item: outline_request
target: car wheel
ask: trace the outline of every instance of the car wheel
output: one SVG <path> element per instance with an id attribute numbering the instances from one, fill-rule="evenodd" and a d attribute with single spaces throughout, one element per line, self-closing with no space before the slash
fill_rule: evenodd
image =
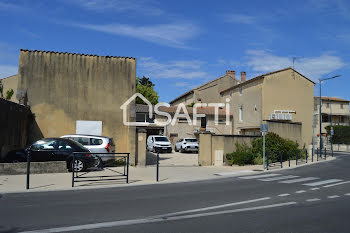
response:
<path id="1" fill-rule="evenodd" d="M 97 156 L 98 161 L 95 165 L 96 168 L 103 168 L 103 162 L 100 156 Z"/>
<path id="2" fill-rule="evenodd" d="M 182 153 L 186 152 L 185 151 L 181 146 L 180 151 Z"/>
<path id="3" fill-rule="evenodd" d="M 175 145 L 174 151 L 175 149 L 175 152 L 178 152 L 179 151 Z"/>
<path id="4" fill-rule="evenodd" d="M 86 166 L 84 162 L 79 159 L 76 159 L 74 162 L 74 171 L 76 172 L 80 172 L 86 170 Z M 71 161 L 69 171 L 71 171 L 72 173 L 73 161 Z"/>

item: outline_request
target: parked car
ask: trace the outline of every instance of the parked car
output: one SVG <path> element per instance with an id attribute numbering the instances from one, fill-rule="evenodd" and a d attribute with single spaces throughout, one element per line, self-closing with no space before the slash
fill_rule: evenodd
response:
<path id="1" fill-rule="evenodd" d="M 188 151 L 198 152 L 199 148 L 198 142 L 196 138 L 183 138 L 176 142 L 175 147 L 175 151 L 178 152 L 178 151 L 183 152 L 190 152 Z"/>
<path id="2" fill-rule="evenodd" d="M 172 152 L 172 148 L 171 144 L 169 140 L 166 136 L 156 135 L 150 135 L 147 139 L 147 149 L 148 151 L 157 152 L 166 152 L 170 153 Z"/>
<path id="3" fill-rule="evenodd" d="M 88 149 L 93 153 L 114 153 L 115 151 L 115 145 L 113 139 L 109 137 L 91 135 L 73 134 L 71 135 L 65 135 L 60 137 L 63 138 L 67 138 L 71 140 L 73 140 L 81 144 Z M 111 159 L 115 158 L 105 154 L 94 154 L 100 157 L 104 162 Z"/>
<path id="4" fill-rule="evenodd" d="M 46 138 L 37 141 L 25 149 L 13 151 L 8 154 L 5 159 L 6 162 L 23 162 L 27 161 L 27 152 L 31 150 L 31 161 L 34 162 L 61 161 L 66 161 L 68 170 L 71 171 L 73 157 L 72 152 L 83 152 L 75 155 L 75 171 L 85 171 L 87 168 L 94 167 L 98 164 L 99 160 L 98 160 L 97 156 L 91 155 L 89 150 L 82 145 L 74 141 L 68 139 L 62 138 Z"/>

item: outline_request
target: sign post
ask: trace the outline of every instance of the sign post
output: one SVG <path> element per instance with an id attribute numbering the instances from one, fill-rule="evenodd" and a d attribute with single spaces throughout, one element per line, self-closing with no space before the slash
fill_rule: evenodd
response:
<path id="1" fill-rule="evenodd" d="M 334 130 L 332 126 L 330 131 L 331 135 L 331 148 L 332 158 L 334 156 L 333 153 L 333 140 Z"/>
<path id="2" fill-rule="evenodd" d="M 268 124 L 261 124 L 261 130 L 263 137 L 263 167 L 264 171 L 266 169 L 265 162 L 265 152 L 266 154 L 265 147 L 265 136 L 267 131 L 268 133 Z"/>

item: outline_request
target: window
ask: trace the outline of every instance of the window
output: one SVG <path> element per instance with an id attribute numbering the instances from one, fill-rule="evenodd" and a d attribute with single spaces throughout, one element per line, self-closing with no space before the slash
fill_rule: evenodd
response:
<path id="1" fill-rule="evenodd" d="M 340 104 L 340 108 L 343 109 L 343 104 Z"/>
<path id="2" fill-rule="evenodd" d="M 155 141 L 160 142 L 168 142 L 169 140 L 168 141 L 167 137 L 155 137 Z"/>
<path id="3" fill-rule="evenodd" d="M 329 108 L 330 104 L 328 103 L 326 103 L 326 107 Z"/>
<path id="4" fill-rule="evenodd" d="M 91 145 L 102 145 L 103 141 L 102 139 L 95 138 L 91 138 L 90 146 Z"/>
<path id="5" fill-rule="evenodd" d="M 206 117 L 201 117 L 201 128 L 206 128 L 207 122 L 207 121 Z"/>
<path id="6" fill-rule="evenodd" d="M 150 123 L 154 123 L 154 116 L 151 118 L 149 118 L 149 114 L 147 113 L 136 113 L 136 122 Z"/>
<path id="7" fill-rule="evenodd" d="M 220 124 L 225 124 L 226 123 L 226 119 L 218 119 L 217 123 Z"/>
<path id="8" fill-rule="evenodd" d="M 72 138 L 73 140 L 83 145 L 89 145 L 90 144 L 89 140 L 90 142 L 89 138 L 83 137 L 76 137 Z"/>
<path id="9" fill-rule="evenodd" d="M 58 150 L 71 150 L 72 148 L 67 142 L 63 141 L 58 141 Z"/>
<path id="10" fill-rule="evenodd" d="M 34 150 L 54 150 L 54 144 L 56 147 L 56 142 L 53 140 L 46 141 L 42 140 L 37 141 L 35 144 L 32 145 L 31 149 Z"/>
<path id="11" fill-rule="evenodd" d="M 240 106 L 239 113 L 239 121 L 243 121 L 243 106 Z"/>
<path id="12" fill-rule="evenodd" d="M 181 123 L 187 123 L 188 122 L 186 118 L 178 118 L 178 122 Z"/>
<path id="13" fill-rule="evenodd" d="M 186 142 L 197 142 L 197 139 L 192 138 L 190 139 L 185 139 Z"/>

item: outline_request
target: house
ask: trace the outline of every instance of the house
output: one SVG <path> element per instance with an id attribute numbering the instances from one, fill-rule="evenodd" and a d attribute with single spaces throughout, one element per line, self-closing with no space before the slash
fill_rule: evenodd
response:
<path id="1" fill-rule="evenodd" d="M 312 141 L 312 123 L 313 107 L 314 103 L 313 98 L 313 91 L 315 83 L 306 77 L 290 67 L 264 74 L 224 89 L 220 91 L 223 103 L 226 98 L 230 98 L 231 110 L 233 113 L 233 134 L 256 135 L 260 135 L 260 127 L 262 123 L 268 123 L 271 131 L 277 133 L 281 136 L 298 142 L 301 146 L 306 145 L 310 145 Z"/>
<path id="2" fill-rule="evenodd" d="M 16 97 L 17 91 L 18 77 L 17 75 L 13 75 L 8 77 L 0 79 L 0 81 L 3 86 L 3 93 L 5 97 L 7 91 L 11 89 L 15 92 L 10 100 L 11 101 L 17 103 L 18 103 L 18 101 Z"/>
<path id="3" fill-rule="evenodd" d="M 227 70 L 225 75 L 222 76 L 204 84 L 197 87 L 181 95 L 168 103 L 171 105 L 177 105 L 183 103 L 186 105 L 190 105 L 194 103 L 217 103 L 221 102 L 220 91 L 228 87 L 236 85 L 241 82 L 235 78 L 235 71 L 231 70 Z M 246 77 L 246 73 L 241 71 L 241 80 L 245 81 Z"/>
<path id="4" fill-rule="evenodd" d="M 114 138 L 117 152 L 131 152 L 131 164 L 135 164 L 135 141 L 136 129 L 123 124 L 123 111 L 119 107 L 135 93 L 136 79 L 136 59 L 130 57 L 102 56 L 61 52 L 29 50 L 20 50 L 17 91 L 17 98 L 21 104 L 28 105 L 35 116 L 38 132 L 30 132 L 37 134 L 37 138 L 44 137 L 57 137 L 67 134 L 84 132 L 93 126 L 93 132 L 102 132 L 102 135 Z M 135 112 L 133 108 L 126 114 L 128 123 L 135 121 Z"/>
<path id="5" fill-rule="evenodd" d="M 325 128 L 331 125 L 345 125 L 350 126 L 350 114 L 349 105 L 350 101 L 343 99 L 335 97 L 323 97 L 321 102 L 322 106 L 321 108 L 322 112 L 322 122 L 321 124 L 322 136 L 327 136 L 327 132 Z M 315 95 L 314 100 L 314 135 L 317 139 L 315 137 L 315 142 L 318 146 L 320 133 L 319 124 L 319 111 L 320 97 Z M 324 140 L 325 143 L 328 140 Z"/>
<path id="6" fill-rule="evenodd" d="M 152 111 L 152 118 L 149 117 L 149 109 L 147 105 L 136 104 L 136 121 L 142 123 L 150 123 L 146 126 L 140 126 L 136 127 L 146 129 L 147 135 L 163 135 L 168 136 L 172 143 L 182 138 L 189 137 L 196 137 L 197 134 L 204 131 L 209 132 L 216 134 L 220 134 L 225 135 L 232 134 L 232 113 L 228 111 L 228 124 L 226 124 L 226 108 L 218 108 L 218 118 L 216 122 L 215 117 L 215 107 L 197 107 L 197 114 L 200 114 L 204 116 L 197 120 L 196 125 L 193 121 L 193 107 L 186 106 L 186 109 L 189 115 L 191 120 L 191 125 L 186 118 L 182 117 L 177 118 L 174 122 L 174 124 L 169 124 L 165 126 L 160 126 L 156 124 L 156 120 L 163 122 L 166 120 L 164 116 L 156 114 Z M 165 107 L 163 106 L 159 108 L 160 112 L 169 113 L 173 118 L 177 110 L 177 106 Z M 183 114 L 183 111 L 179 112 Z"/>

